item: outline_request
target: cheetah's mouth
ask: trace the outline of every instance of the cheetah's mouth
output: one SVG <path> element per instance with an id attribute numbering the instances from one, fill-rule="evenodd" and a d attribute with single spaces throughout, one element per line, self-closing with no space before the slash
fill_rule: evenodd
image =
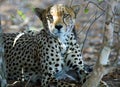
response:
<path id="1" fill-rule="evenodd" d="M 59 30 L 59 29 L 54 28 L 52 29 L 53 28 L 49 29 L 52 36 L 53 35 L 55 37 L 59 38 L 60 37 L 64 37 L 71 33 L 73 29 L 74 26 L 70 25 L 66 26 L 66 27 Z M 66 28 L 66 29 L 65 30 L 65 28 Z"/>
<path id="2" fill-rule="evenodd" d="M 62 32 L 56 32 L 58 33 L 53 33 L 54 36 L 59 37 L 66 35 Z"/>
<path id="3" fill-rule="evenodd" d="M 52 35 L 56 36 L 54 37 L 59 37 L 64 36 L 66 32 L 61 30 L 54 29 L 53 31 L 50 31 Z"/>

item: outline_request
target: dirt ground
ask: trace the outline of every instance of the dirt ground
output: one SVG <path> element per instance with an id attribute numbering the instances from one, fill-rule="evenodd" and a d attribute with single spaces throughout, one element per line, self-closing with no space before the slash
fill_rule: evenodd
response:
<path id="1" fill-rule="evenodd" d="M 70 4 L 69 1 L 70 0 L 0 0 L 0 13 L 1 17 L 2 25 L 3 32 L 7 33 L 18 32 L 22 30 L 18 28 L 17 30 L 15 27 L 15 25 L 18 26 L 23 23 L 24 19 L 27 20 L 27 19 L 29 20 L 26 25 L 22 27 L 23 30 L 27 28 L 32 30 L 39 31 L 42 27 L 41 21 L 38 18 L 35 14 L 33 10 L 36 7 L 46 8 L 46 7 L 51 5 L 53 4 L 60 3 L 64 3 L 68 5 Z M 91 28 L 86 41 L 85 44 L 83 52 L 83 59 L 85 60 L 86 64 L 92 65 L 93 63 L 94 65 L 98 57 L 102 43 L 102 39 L 101 39 L 103 36 L 102 31 L 103 33 L 103 26 L 104 20 L 103 22 L 104 16 L 103 16 L 98 20 L 97 20 Z M 84 10 L 86 3 L 83 2 L 83 0 L 73 0 L 73 4 L 81 4 L 81 9 L 77 17 L 76 30 L 78 32 L 82 30 L 82 28 L 84 32 L 87 29 L 90 23 L 89 21 L 89 24 L 88 22 L 89 20 L 96 9 L 95 9 L 96 7 L 92 5 L 90 5 L 90 10 L 88 14 L 86 14 L 85 15 Z M 120 63 L 119 66 L 112 72 L 105 76 L 104 76 L 103 80 L 107 82 L 108 83 L 110 87 L 120 87 Z M 110 60 L 113 60 L 115 55 L 115 53 L 113 50 L 110 56 Z M 81 34 L 78 34 L 79 39 L 79 43 L 81 41 L 84 35 L 80 33 Z M 22 19 L 19 13 L 20 12 L 24 13 L 21 15 L 25 18 Z M 99 10 L 98 9 L 98 14 L 100 14 Z M 88 23 L 88 25 L 88 26 L 84 26 Z M 114 43 L 117 43 L 115 40 Z M 120 54 L 119 57 L 120 59 Z"/>

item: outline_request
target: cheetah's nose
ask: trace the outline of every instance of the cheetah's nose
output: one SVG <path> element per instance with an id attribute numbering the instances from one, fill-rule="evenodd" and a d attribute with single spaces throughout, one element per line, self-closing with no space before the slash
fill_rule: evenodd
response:
<path id="1" fill-rule="evenodd" d="M 60 29 L 64 26 L 60 25 L 55 25 L 55 28 L 59 30 L 60 32 Z"/>

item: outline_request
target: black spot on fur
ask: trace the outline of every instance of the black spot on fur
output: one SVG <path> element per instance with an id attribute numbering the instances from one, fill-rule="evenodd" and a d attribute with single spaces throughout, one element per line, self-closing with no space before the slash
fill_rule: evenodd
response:
<path id="1" fill-rule="evenodd" d="M 52 63 L 53 62 L 49 62 L 50 66 Z"/>
<path id="2" fill-rule="evenodd" d="M 75 55 L 71 55 L 71 57 L 75 57 Z"/>
<path id="3" fill-rule="evenodd" d="M 67 63 L 67 66 L 69 66 L 71 61 L 70 59 Z"/>
<path id="4" fill-rule="evenodd" d="M 52 56 L 55 54 L 51 53 L 51 57 Z"/>
<path id="5" fill-rule="evenodd" d="M 52 67 L 49 67 L 49 70 L 52 70 Z"/>
<path id="6" fill-rule="evenodd" d="M 55 67 L 58 67 L 59 65 L 60 64 L 55 64 Z"/>
<path id="7" fill-rule="evenodd" d="M 78 66 L 76 65 L 71 66 L 73 67 L 73 69 Z"/>
<path id="8" fill-rule="evenodd" d="M 78 58 L 74 58 L 74 60 L 78 60 Z"/>
<path id="9" fill-rule="evenodd" d="M 82 64 L 82 61 L 81 61 L 77 64 Z"/>
<path id="10" fill-rule="evenodd" d="M 61 59 L 57 58 L 56 61 L 59 61 Z"/>

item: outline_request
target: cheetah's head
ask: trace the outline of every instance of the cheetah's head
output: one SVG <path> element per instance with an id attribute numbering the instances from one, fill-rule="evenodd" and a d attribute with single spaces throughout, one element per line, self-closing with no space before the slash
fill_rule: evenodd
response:
<path id="1" fill-rule="evenodd" d="M 49 32 L 53 35 L 58 37 L 63 36 L 67 34 L 72 31 L 74 27 L 75 21 L 76 16 L 80 8 L 80 7 L 81 6 L 77 5 L 70 7 L 66 6 L 62 4 L 57 4 L 52 6 L 51 6 L 46 9 L 35 8 L 35 11 L 37 15 L 43 23 L 43 24 L 45 28 L 45 29 L 49 29 Z"/>

